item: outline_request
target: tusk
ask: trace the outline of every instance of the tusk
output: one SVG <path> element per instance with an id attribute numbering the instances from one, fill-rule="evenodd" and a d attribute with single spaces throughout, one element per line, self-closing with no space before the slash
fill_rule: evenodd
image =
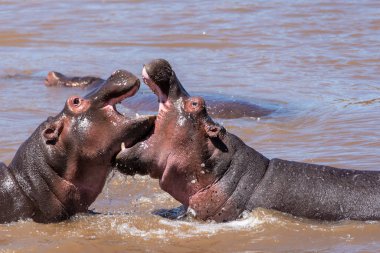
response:
<path id="1" fill-rule="evenodd" d="M 121 144 L 121 149 L 122 151 L 126 149 L 125 144 L 123 141 Z"/>

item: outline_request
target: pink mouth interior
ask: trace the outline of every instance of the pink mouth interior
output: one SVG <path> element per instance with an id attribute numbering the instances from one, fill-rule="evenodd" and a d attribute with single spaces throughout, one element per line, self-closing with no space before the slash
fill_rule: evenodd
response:
<path id="1" fill-rule="evenodd" d="M 131 90 L 124 94 L 118 97 L 114 98 L 112 98 L 112 99 L 108 101 L 108 105 L 110 105 L 112 106 L 116 104 L 121 102 L 123 100 L 129 97 L 131 97 L 135 95 L 139 88 L 139 85 L 135 85 L 137 86 L 134 86 Z"/>
<path id="2" fill-rule="evenodd" d="M 158 99 L 160 103 L 164 103 L 167 101 L 167 97 L 161 90 L 157 84 L 152 80 L 151 79 L 148 74 L 145 67 L 143 67 L 142 74 L 142 78 L 145 84 L 147 84 L 152 91 L 158 96 Z"/>

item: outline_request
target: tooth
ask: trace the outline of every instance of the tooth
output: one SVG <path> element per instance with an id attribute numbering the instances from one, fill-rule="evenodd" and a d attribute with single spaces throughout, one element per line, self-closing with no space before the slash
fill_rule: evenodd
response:
<path id="1" fill-rule="evenodd" d="M 137 112 L 136 114 L 136 118 L 140 117 L 140 116 Z"/>
<path id="2" fill-rule="evenodd" d="M 121 149 L 122 151 L 126 149 L 125 144 L 123 141 L 121 144 Z"/>

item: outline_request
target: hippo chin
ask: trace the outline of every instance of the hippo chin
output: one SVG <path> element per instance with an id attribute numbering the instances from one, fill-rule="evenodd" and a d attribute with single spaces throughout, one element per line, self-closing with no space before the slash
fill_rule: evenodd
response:
<path id="1" fill-rule="evenodd" d="M 225 96 L 221 94 L 210 94 L 205 97 L 207 101 L 208 113 L 213 117 L 227 119 L 231 119 L 245 117 L 252 117 L 256 118 L 270 115 L 274 110 L 274 109 L 262 107 L 251 102 Z M 50 71 L 45 79 L 45 85 L 49 87 L 78 87 L 82 88 L 95 89 L 105 81 L 98 77 L 89 76 L 81 77 L 68 77 L 58 72 Z M 141 94 L 136 96 L 128 101 L 128 108 L 132 110 L 139 111 L 143 110 L 148 111 L 155 111 L 157 108 L 157 104 L 154 100 L 152 94 Z M 182 88 L 183 92 L 187 93 L 183 87 Z"/>
<path id="2" fill-rule="evenodd" d="M 236 136 L 228 132 L 209 117 L 203 99 L 199 97 L 190 97 L 183 91 L 180 83 L 171 69 L 169 63 L 163 60 L 155 60 L 146 65 L 143 70 L 143 79 L 159 98 L 160 104 L 154 131 L 147 139 L 121 151 L 117 157 L 118 169 L 127 175 L 140 174 L 157 178 L 162 189 L 170 194 L 185 206 L 191 208 L 198 218 L 205 220 L 209 219 L 221 222 L 233 220 L 239 217 L 244 210 L 252 210 L 259 207 L 276 210 L 300 217 L 323 220 L 340 220 L 344 219 L 361 220 L 380 220 L 380 172 L 340 169 L 326 166 L 274 159 L 270 160 L 246 144 Z"/>
<path id="3" fill-rule="evenodd" d="M 121 150 L 121 143 L 128 147 L 132 146 L 146 136 L 154 126 L 155 117 L 143 117 L 136 119 L 127 118 L 116 111 L 115 105 L 124 99 L 134 95 L 139 88 L 140 84 L 139 80 L 129 72 L 120 70 L 112 74 L 97 91 L 89 94 L 84 97 L 73 96 L 68 99 L 62 112 L 54 117 L 50 117 L 37 128 L 34 132 L 20 147 L 8 167 L 0 162 L 0 224 L 21 219 L 31 218 L 35 221 L 44 223 L 61 221 L 79 212 L 85 212 L 101 191 L 105 183 L 106 178 L 113 166 L 116 154 Z"/>

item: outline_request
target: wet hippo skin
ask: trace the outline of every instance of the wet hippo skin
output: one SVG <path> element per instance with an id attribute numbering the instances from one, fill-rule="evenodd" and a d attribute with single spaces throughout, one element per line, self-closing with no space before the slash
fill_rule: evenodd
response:
<path id="1" fill-rule="evenodd" d="M 275 110 L 272 108 L 265 108 L 251 102 L 226 96 L 221 94 L 211 94 L 207 95 L 202 95 L 207 101 L 208 112 L 211 116 L 216 118 L 231 119 L 245 117 L 262 117 L 270 114 Z M 64 87 L 77 87 L 93 89 L 102 84 L 103 80 L 102 78 L 89 76 L 81 77 L 68 77 L 58 72 L 50 71 L 45 79 L 45 85 L 49 87 L 63 86 Z M 127 105 L 129 109 L 136 111 L 153 111 L 157 110 L 157 103 L 152 94 L 141 94 L 127 101 Z"/>
<path id="2" fill-rule="evenodd" d="M 144 66 L 143 77 L 145 82 L 159 98 L 159 109 L 154 131 L 147 139 L 121 151 L 117 156 L 118 170 L 128 175 L 139 174 L 148 175 L 159 180 L 160 187 L 185 206 L 193 210 L 197 217 L 204 220 L 208 219 L 222 222 L 237 219 L 245 209 L 249 211 L 259 207 L 276 210 L 300 217 L 329 221 L 346 219 L 359 220 L 380 220 L 380 172 L 340 169 L 326 166 L 274 159 L 270 160 L 213 121 L 207 113 L 204 99 L 197 97 L 190 97 L 183 89 L 169 63 L 164 60 L 155 60 Z"/>
<path id="3" fill-rule="evenodd" d="M 155 117 L 149 116 L 134 119 L 128 118 L 116 111 L 115 105 L 125 98 L 135 95 L 140 85 L 138 78 L 126 71 L 120 70 L 115 72 L 99 86 L 99 89 L 83 97 L 73 96 L 68 99 L 62 111 L 54 117 L 50 117 L 38 127 L 34 132 L 19 148 L 9 166 L 0 162 L 0 224 L 21 219 L 31 218 L 35 221 L 44 223 L 61 221 L 79 212 L 87 212 L 88 207 L 96 198 L 103 188 L 107 176 L 113 167 L 116 154 L 121 150 L 121 145 L 123 141 L 125 146 L 132 146 L 154 128 Z"/>

